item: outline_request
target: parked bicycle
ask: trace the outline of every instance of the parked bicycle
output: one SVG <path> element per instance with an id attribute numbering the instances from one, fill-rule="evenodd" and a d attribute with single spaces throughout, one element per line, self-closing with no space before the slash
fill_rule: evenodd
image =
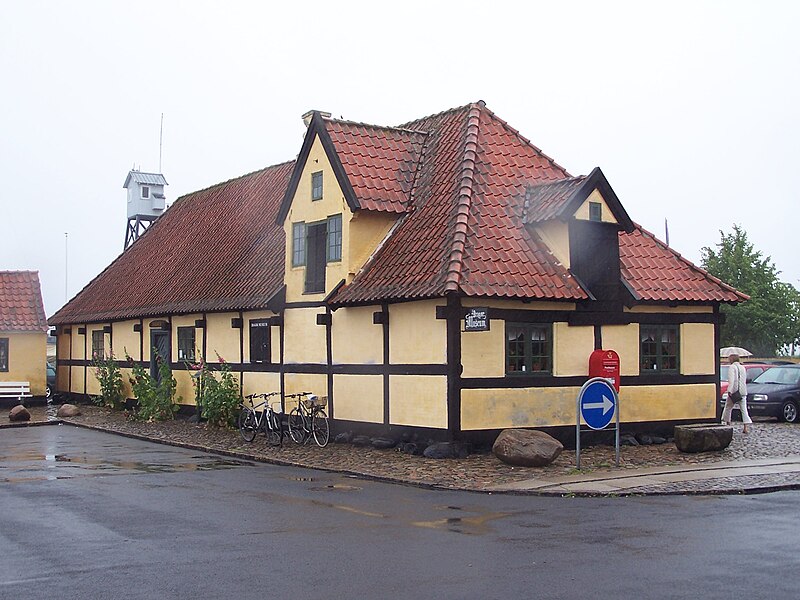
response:
<path id="1" fill-rule="evenodd" d="M 298 398 L 298 406 L 290 411 L 287 422 L 289 436 L 296 444 L 305 444 L 312 436 L 319 447 L 325 447 L 329 441 L 330 434 L 328 418 L 325 409 L 327 402 L 327 396 L 319 397 L 309 392 L 301 392 L 296 394 L 285 395 L 286 398 Z"/>
<path id="2" fill-rule="evenodd" d="M 275 412 L 269 402 L 269 398 L 281 392 L 270 392 L 272 393 L 253 394 L 246 396 L 250 405 L 241 403 L 238 424 L 241 437 L 247 442 L 252 442 L 260 430 L 265 434 L 268 444 L 274 446 L 281 446 L 283 438 L 283 428 L 279 414 Z M 254 404 L 259 398 L 263 400 L 259 404 Z"/>

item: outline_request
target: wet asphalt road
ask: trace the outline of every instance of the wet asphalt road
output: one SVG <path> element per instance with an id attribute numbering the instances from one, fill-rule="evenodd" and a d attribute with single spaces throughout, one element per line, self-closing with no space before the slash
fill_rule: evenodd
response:
<path id="1" fill-rule="evenodd" d="M 0 430 L 0 599 L 59 598 L 567 598 L 797 598 L 800 491 L 750 496 L 615 498 L 551 498 L 433 491 L 361 480 L 334 474 L 245 462 L 62 425 Z"/>

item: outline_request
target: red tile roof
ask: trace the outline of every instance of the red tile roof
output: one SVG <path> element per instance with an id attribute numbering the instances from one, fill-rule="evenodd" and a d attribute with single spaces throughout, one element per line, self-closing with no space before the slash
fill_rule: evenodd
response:
<path id="1" fill-rule="evenodd" d="M 325 126 L 361 209 L 399 213 L 404 213 L 407 209 L 426 133 L 403 129 L 375 126 L 344 121 L 326 120 Z"/>
<path id="2" fill-rule="evenodd" d="M 0 271 L 0 332 L 37 331 L 48 331 L 42 298 L 38 272 L 34 271 Z"/>
<path id="3" fill-rule="evenodd" d="M 629 234 L 623 232 L 619 234 L 620 250 L 620 269 L 622 278 L 636 299 L 642 301 L 675 302 L 727 302 L 736 303 L 748 300 L 748 296 L 731 287 L 689 261 L 657 239 L 654 235 L 637 225 L 634 231 Z"/>
<path id="4" fill-rule="evenodd" d="M 539 239 L 521 226 L 525 188 L 532 183 L 569 177 L 566 171 L 492 113 L 480 102 L 407 124 L 402 127 L 428 132 L 409 213 L 362 272 L 332 298 L 334 303 L 363 303 L 386 299 L 409 299 L 440 296 L 457 289 L 466 295 L 574 300 L 588 298 L 586 293 Z"/>
<path id="5" fill-rule="evenodd" d="M 314 135 L 320 135 L 351 209 L 389 211 L 400 216 L 395 228 L 352 281 L 332 294 L 331 304 L 338 305 L 443 297 L 447 293 L 484 297 L 577 301 L 591 298 L 527 223 L 565 215 L 583 192 L 597 183 L 628 232 L 619 235 L 622 279 L 640 301 L 739 302 L 747 297 L 688 262 L 639 228 L 635 228 L 599 169 L 586 177 L 573 177 L 479 102 L 391 128 L 313 117 L 300 157 L 306 156 Z M 302 165 L 290 161 L 180 198 L 146 233 L 50 320 L 52 324 L 102 321 L 169 314 L 264 308 L 284 284 L 285 238 L 282 226 Z"/>
<path id="6" fill-rule="evenodd" d="M 133 244 L 65 306 L 50 319 L 50 324 L 105 321 L 155 315 L 265 308 L 269 299 L 283 287 L 285 231 L 274 220 L 294 165 L 289 162 L 267 168 L 180 198 Z"/>

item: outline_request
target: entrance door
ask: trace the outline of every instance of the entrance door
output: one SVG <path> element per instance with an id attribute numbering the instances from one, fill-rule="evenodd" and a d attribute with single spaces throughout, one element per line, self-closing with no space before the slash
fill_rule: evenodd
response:
<path id="1" fill-rule="evenodd" d="M 160 383 L 160 375 L 156 357 L 160 358 L 162 361 L 171 362 L 171 355 L 170 332 L 161 330 L 151 330 L 151 349 L 150 372 L 154 380 Z"/>

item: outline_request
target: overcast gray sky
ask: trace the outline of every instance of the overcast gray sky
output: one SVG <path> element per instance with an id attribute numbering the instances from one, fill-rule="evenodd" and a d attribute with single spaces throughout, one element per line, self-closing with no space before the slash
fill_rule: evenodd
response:
<path id="1" fill-rule="evenodd" d="M 167 200 L 297 156 L 304 131 L 300 115 L 312 107 L 358 121 L 390 126 L 480 100 L 573 174 L 586 174 L 599 165 L 633 219 L 663 239 L 668 218 L 671 246 L 693 261 L 735 223 L 743 225 L 755 247 L 773 258 L 783 280 L 800 287 L 796 193 L 800 186 L 800 46 L 796 34 L 800 5 L 796 2 L 452 2 L 305 2 L 277 7 L 265 2 L 116 2 L 0 0 L 0 269 L 38 269 L 49 317 L 122 252 L 127 221 L 124 180 L 132 165 L 151 172 L 159 168 L 159 121 L 164 113 L 162 170 L 168 182 Z M 197 261 L 214 260 L 197 248 Z"/>

